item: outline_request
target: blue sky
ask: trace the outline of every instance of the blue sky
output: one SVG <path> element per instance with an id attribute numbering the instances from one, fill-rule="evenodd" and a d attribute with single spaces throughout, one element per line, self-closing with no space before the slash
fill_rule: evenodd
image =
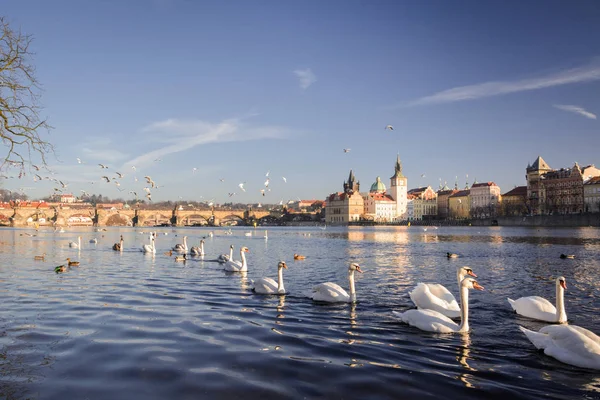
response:
<path id="1" fill-rule="evenodd" d="M 14 27 L 34 36 L 35 66 L 44 90 L 42 102 L 53 129 L 48 139 L 56 145 L 57 158 L 50 161 L 56 177 L 68 184 L 66 191 L 129 197 L 129 189 L 143 196 L 144 176 L 149 174 L 159 187 L 152 190 L 152 200 L 179 199 L 276 203 L 294 198 L 321 199 L 340 189 L 351 167 L 366 191 L 379 175 L 387 185 L 399 153 L 410 188 L 428 185 L 437 188 L 440 178 L 452 186 L 457 175 L 462 188 L 466 180 L 495 181 L 504 192 L 525 182 L 525 167 L 540 154 L 554 168 L 569 167 L 575 162 L 600 165 L 600 120 L 600 5 L 595 1 L 564 2 L 444 1 L 237 1 L 129 0 L 81 1 L 4 0 L 2 11 Z M 47 181 L 34 182 L 31 174 L 22 179 L 8 179 L 2 184 L 9 189 L 25 188 L 32 199 L 51 193 L 54 185 Z M 102 182 L 101 176 L 115 177 L 117 171 L 123 174 L 119 193 L 115 184 Z M 270 192 L 261 197 L 266 171 L 270 171 Z M 244 181 L 246 193 L 237 186 Z"/>

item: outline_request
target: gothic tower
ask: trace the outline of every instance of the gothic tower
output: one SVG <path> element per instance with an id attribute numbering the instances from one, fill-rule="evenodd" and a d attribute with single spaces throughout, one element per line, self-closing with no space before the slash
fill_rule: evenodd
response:
<path id="1" fill-rule="evenodd" d="M 396 202 L 396 215 L 397 219 L 407 219 L 407 178 L 403 175 L 402 170 L 402 165 L 398 154 L 397 159 L 395 166 L 395 171 L 394 175 L 390 179 L 391 183 L 389 188 L 388 193 Z"/>

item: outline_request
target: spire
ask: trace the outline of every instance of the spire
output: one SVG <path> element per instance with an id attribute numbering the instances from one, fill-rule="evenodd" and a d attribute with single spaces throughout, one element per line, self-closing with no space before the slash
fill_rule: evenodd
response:
<path id="1" fill-rule="evenodd" d="M 400 178 L 404 177 L 402 171 L 402 164 L 398 153 L 397 158 L 397 160 L 395 166 L 395 173 L 393 177 L 390 179 L 396 178 Z"/>
<path id="2" fill-rule="evenodd" d="M 458 190 L 458 178 L 456 175 L 455 182 L 454 190 Z"/>

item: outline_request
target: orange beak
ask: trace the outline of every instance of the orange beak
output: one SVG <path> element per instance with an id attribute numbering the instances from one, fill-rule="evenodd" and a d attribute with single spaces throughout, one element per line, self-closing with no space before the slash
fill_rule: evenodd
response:
<path id="1" fill-rule="evenodd" d="M 480 285 L 476 282 L 473 282 L 473 285 L 475 289 L 482 291 L 484 290 L 484 287 Z"/>
<path id="2" fill-rule="evenodd" d="M 288 268 L 286 264 L 285 263 L 281 264 L 283 265 L 283 268 L 287 269 Z"/>
<path id="3" fill-rule="evenodd" d="M 364 273 L 363 272 L 358 265 L 357 267 L 356 265 L 356 271 L 360 273 Z"/>
<path id="4" fill-rule="evenodd" d="M 560 281 L 560 284 L 562 288 L 566 290 L 567 289 L 566 282 L 564 281 Z"/>
<path id="5" fill-rule="evenodd" d="M 243 251 L 249 253 L 249 249 L 246 249 Z"/>
<path id="6" fill-rule="evenodd" d="M 472 270 L 468 270 L 470 271 L 467 271 L 467 274 L 476 278 L 477 276 Z"/>

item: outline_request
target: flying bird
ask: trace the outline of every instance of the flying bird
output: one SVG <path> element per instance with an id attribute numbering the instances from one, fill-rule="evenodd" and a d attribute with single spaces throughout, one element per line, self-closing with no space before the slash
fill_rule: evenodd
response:
<path id="1" fill-rule="evenodd" d="M 265 197 L 265 189 L 261 189 L 260 191 L 263 197 L 264 195 Z"/>
<path id="2" fill-rule="evenodd" d="M 152 188 L 155 188 L 156 186 L 155 182 L 152 180 L 150 176 L 145 176 L 144 178 L 146 179 L 148 184 L 150 184 Z"/>
<path id="3" fill-rule="evenodd" d="M 107 166 L 106 166 L 103 164 L 98 164 L 101 168 L 106 169 L 109 167 Z"/>
<path id="4" fill-rule="evenodd" d="M 192 170 L 193 174 L 194 173 L 198 170 L 197 169 L 195 166 Z"/>
<path id="5" fill-rule="evenodd" d="M 267 187 L 269 186 L 270 180 L 268 177 L 264 183 L 264 186 Z"/>
<path id="6" fill-rule="evenodd" d="M 157 162 L 161 162 L 163 160 L 160 158 L 158 158 L 153 161 Z"/>
<path id="7" fill-rule="evenodd" d="M 123 178 L 124 176 L 124 175 L 118 172 L 115 173 L 117 174 L 119 178 Z"/>
<path id="8" fill-rule="evenodd" d="M 102 176 L 102 180 L 103 179 L 108 183 L 110 182 L 110 178 L 107 176 Z"/>
<path id="9" fill-rule="evenodd" d="M 264 175 L 267 177 L 269 177 L 270 171 L 271 170 L 267 171 L 268 172 Z"/>
<path id="10" fill-rule="evenodd" d="M 82 162 L 80 158 L 79 157 L 75 158 L 77 159 L 78 164 L 82 164 Z"/>
<path id="11" fill-rule="evenodd" d="M 422 175 L 421 173 L 421 177 L 425 178 L 424 177 L 426 176 L 424 172 Z"/>
<path id="12" fill-rule="evenodd" d="M 219 178 L 220 182 L 224 182 L 225 181 L 224 178 Z"/>
<path id="13" fill-rule="evenodd" d="M 135 166 L 131 166 L 132 170 L 135 171 L 136 171 L 136 167 Z"/>
<path id="14" fill-rule="evenodd" d="M 343 149 L 344 153 L 347 153 L 351 151 L 351 149 L 349 148 L 345 148 Z"/>
<path id="15" fill-rule="evenodd" d="M 244 183 L 240 183 L 238 186 L 242 189 L 241 190 L 245 192 L 246 191 L 244 187 Z"/>
<path id="16" fill-rule="evenodd" d="M 227 194 L 229 195 L 227 196 L 231 197 L 235 195 L 235 193 L 233 192 L 231 192 Z"/>
<path id="17" fill-rule="evenodd" d="M 287 182 L 287 181 L 286 177 L 282 177 L 283 180 L 286 184 Z"/>
<path id="18" fill-rule="evenodd" d="M 32 167 L 37 171 L 41 170 L 40 169 L 37 165 L 33 165 L 32 163 Z"/>
<path id="19" fill-rule="evenodd" d="M 387 125 L 385 128 L 385 130 L 389 130 L 388 129 L 391 131 L 394 130 L 393 126 L 391 125 Z"/>

